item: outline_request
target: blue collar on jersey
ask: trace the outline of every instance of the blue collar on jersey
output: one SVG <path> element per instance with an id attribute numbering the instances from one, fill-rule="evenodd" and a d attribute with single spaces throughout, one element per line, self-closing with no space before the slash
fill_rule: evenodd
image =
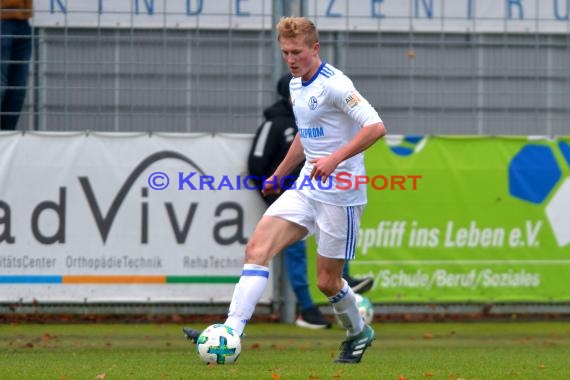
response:
<path id="1" fill-rule="evenodd" d="M 323 61 L 319 68 L 312 78 L 306 82 L 302 82 L 302 86 L 308 86 L 317 78 L 321 71 L 327 63 L 327 61 Z"/>

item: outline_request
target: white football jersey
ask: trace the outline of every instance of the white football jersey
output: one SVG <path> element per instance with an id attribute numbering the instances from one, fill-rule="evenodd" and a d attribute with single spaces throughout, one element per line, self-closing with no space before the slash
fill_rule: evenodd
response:
<path id="1" fill-rule="evenodd" d="M 332 182 L 318 184 L 314 180 L 311 185 L 308 180 L 314 166 L 309 162 L 313 159 L 330 155 L 353 139 L 362 127 L 381 122 L 381 118 L 367 100 L 358 93 L 350 79 L 339 70 L 324 61 L 312 79 L 303 83 L 300 77 L 293 78 L 290 83 L 290 90 L 293 107 L 301 142 L 303 146 L 306 158 L 306 162 L 296 183 L 296 188 L 302 190 L 308 197 L 324 203 L 342 206 L 353 206 L 366 204 L 366 185 L 360 185 L 358 190 L 354 184 L 355 176 L 365 175 L 364 154 L 360 153 L 340 163 L 331 176 Z M 337 188 L 336 175 L 343 172 L 350 173 L 350 179 L 353 183 L 348 190 L 341 190 Z M 346 181 L 349 175 L 342 175 L 345 182 L 338 184 L 341 188 L 347 189 Z"/>

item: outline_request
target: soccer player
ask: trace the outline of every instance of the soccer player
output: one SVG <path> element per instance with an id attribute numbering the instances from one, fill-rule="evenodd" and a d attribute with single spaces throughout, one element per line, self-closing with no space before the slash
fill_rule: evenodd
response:
<path id="1" fill-rule="evenodd" d="M 291 103 L 289 85 L 291 78 L 291 74 L 285 74 L 277 81 L 277 92 L 281 98 L 265 109 L 263 113 L 265 119 L 256 132 L 248 158 L 248 173 L 258 179 L 254 181 L 259 190 L 263 188 L 262 179 L 271 175 L 285 157 L 297 131 L 296 121 Z M 300 313 L 295 322 L 297 326 L 311 329 L 330 328 L 331 324 L 322 314 L 312 298 L 309 289 L 309 282 L 307 277 L 306 244 L 304 240 L 300 240 L 285 248 L 283 253 L 286 273 L 299 305 Z M 343 271 L 343 276 L 355 293 L 365 292 L 372 287 L 374 280 L 371 276 L 360 278 L 354 278 L 349 276 L 348 260 Z M 283 192 L 262 197 L 269 207 Z M 304 164 L 303 160 L 290 174 L 292 181 L 297 178 Z"/>
<path id="2" fill-rule="evenodd" d="M 236 285 L 225 324 L 241 335 L 268 282 L 270 259 L 291 244 L 314 233 L 317 244 L 317 286 L 328 298 L 336 315 L 348 332 L 342 346 L 335 363 L 358 363 L 375 337 L 374 330 L 365 324 L 358 311 L 354 293 L 342 276 L 345 261 L 354 258 L 361 214 L 366 203 L 366 186 L 354 186 L 342 191 L 335 186 L 337 173 L 348 172 L 352 177 L 365 175 L 363 152 L 387 133 L 379 114 L 355 88 L 351 80 L 338 69 L 321 60 L 318 32 L 312 21 L 303 17 L 283 17 L 277 25 L 278 37 L 282 55 L 293 77 L 290 83 L 290 93 L 298 131 L 287 154 L 272 176 L 277 179 L 265 182 L 264 196 L 280 192 L 283 178 L 305 159 L 306 161 L 294 189 L 288 190 L 268 208 L 256 227 L 246 247 L 245 264 L 239 281 Z"/>

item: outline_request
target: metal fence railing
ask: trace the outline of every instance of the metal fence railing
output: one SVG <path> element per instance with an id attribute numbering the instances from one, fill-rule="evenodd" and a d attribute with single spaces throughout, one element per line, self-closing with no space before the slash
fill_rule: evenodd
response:
<path id="1" fill-rule="evenodd" d="M 61 130 L 210 132 L 252 132 L 261 120 L 262 111 L 275 97 L 274 80 L 283 70 L 271 23 L 288 9 L 275 8 L 267 1 L 258 0 L 260 8 L 236 9 L 230 5 L 205 13 L 214 2 L 204 2 L 202 18 L 189 22 L 196 9 L 175 8 L 161 14 L 161 2 L 135 2 L 139 6 L 122 10 L 77 9 L 58 3 L 37 2 L 33 26 L 33 51 L 26 103 L 21 113 L 20 129 Z M 304 13 L 314 19 L 321 31 L 321 56 L 347 73 L 372 104 L 379 109 L 391 132 L 402 134 L 567 134 L 570 117 L 570 36 L 560 30 L 570 30 L 567 11 L 559 7 L 544 13 L 551 18 L 527 17 L 532 7 L 511 6 L 511 20 L 493 8 L 471 20 L 440 16 L 431 2 L 414 2 L 392 9 L 387 5 L 364 14 L 361 1 L 346 3 L 346 8 L 323 8 L 318 1 L 300 1 L 289 4 L 288 12 Z M 446 13 L 464 15 L 465 11 L 446 4 Z M 535 0 L 542 7 L 547 2 Z"/>

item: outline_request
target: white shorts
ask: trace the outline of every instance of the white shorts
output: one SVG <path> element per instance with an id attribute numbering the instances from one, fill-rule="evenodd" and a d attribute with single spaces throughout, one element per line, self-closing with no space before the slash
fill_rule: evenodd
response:
<path id="1" fill-rule="evenodd" d="M 356 246 L 360 225 L 360 221 L 364 205 L 356 206 L 339 206 L 327 204 L 308 198 L 300 191 L 288 190 L 275 201 L 266 211 L 264 215 L 278 217 L 305 227 L 308 231 L 307 237 L 314 234 L 317 242 L 317 254 L 330 258 L 350 260 L 354 258 Z"/>

